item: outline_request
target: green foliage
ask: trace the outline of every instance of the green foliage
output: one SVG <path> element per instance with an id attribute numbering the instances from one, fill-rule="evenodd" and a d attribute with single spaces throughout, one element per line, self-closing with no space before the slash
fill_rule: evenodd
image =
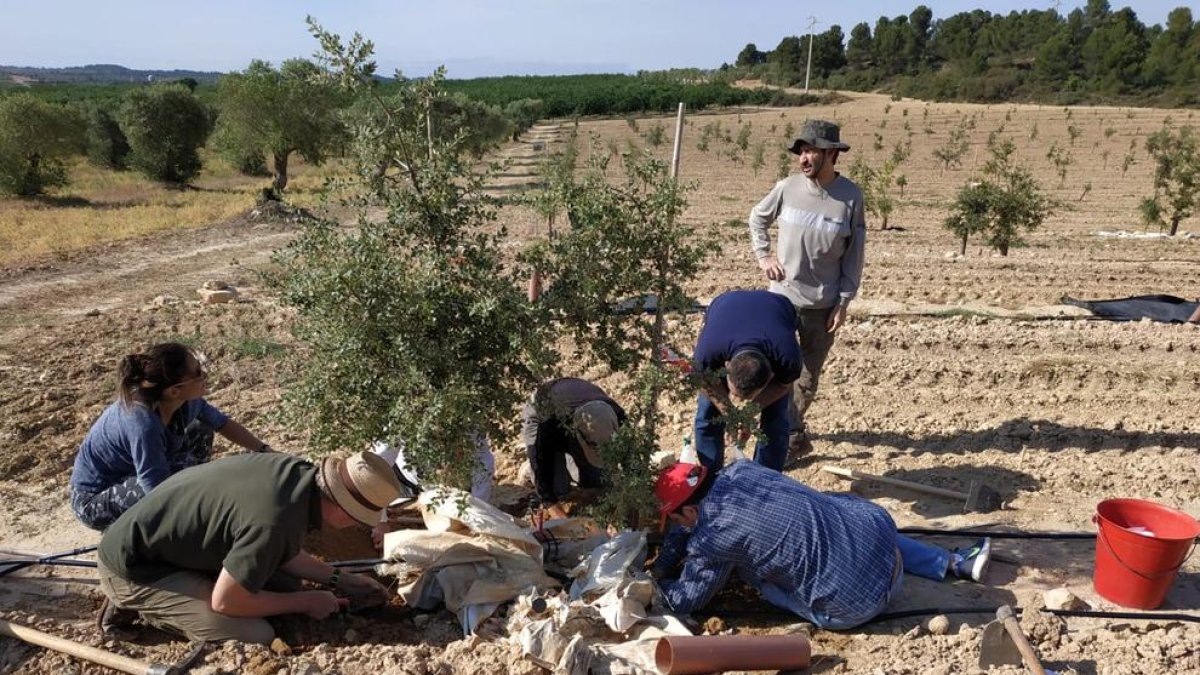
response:
<path id="1" fill-rule="evenodd" d="M 861 155 L 856 156 L 849 169 L 850 176 L 863 192 L 866 211 L 881 220 L 880 228 L 884 230 L 890 229 L 889 220 L 897 205 L 892 186 L 899 186 L 899 180 L 895 175 L 896 170 L 909 155 L 903 145 L 897 145 L 892 155 L 876 168 Z M 907 178 L 903 181 L 907 185 Z"/>
<path id="2" fill-rule="evenodd" d="M 750 163 L 754 176 L 757 177 L 762 168 L 765 166 L 765 141 L 760 141 L 759 143 L 755 144 Z"/>
<path id="3" fill-rule="evenodd" d="M 972 123 L 966 118 L 962 118 L 959 123 L 951 131 L 945 144 L 936 148 L 932 152 L 933 156 L 942 163 L 941 170 L 944 171 L 952 167 L 957 168 L 961 166 L 962 159 L 969 148 L 969 138 L 968 133 Z"/>
<path id="4" fill-rule="evenodd" d="M 372 44 L 356 35 L 348 44 L 309 20 L 334 79 L 382 109 L 378 115 L 363 115 L 354 127 L 350 146 L 359 181 L 372 192 L 372 203 L 386 210 L 384 218 L 368 218 L 364 209 L 356 228 L 347 229 L 332 221 L 306 223 L 298 239 L 276 255 L 278 271 L 269 278 L 284 303 L 296 312 L 295 332 L 303 347 L 291 354 L 301 378 L 285 395 L 285 419 L 310 433 L 311 449 L 318 454 L 363 447 L 380 438 L 403 442 L 416 470 L 431 482 L 466 488 L 476 468 L 475 435 L 511 431 L 520 402 L 546 373 L 551 339 L 540 307 L 528 302 L 519 285 L 529 275 L 501 248 L 505 232 L 495 226 L 495 202 L 481 192 L 487 176 L 474 172 L 466 133 L 428 133 L 437 103 L 452 97 L 442 90 L 440 72 L 425 80 L 411 80 L 384 98 L 372 87 Z M 382 138 L 390 153 L 377 151 Z"/>
<path id="5" fill-rule="evenodd" d="M 45 102 L 25 93 L 0 99 L 0 192 L 23 196 L 31 196 L 43 193 L 48 188 L 67 185 L 67 175 L 64 161 L 69 157 L 82 151 L 84 140 L 84 122 L 77 109 Z"/>
<path id="6" fill-rule="evenodd" d="M 512 124 L 512 141 L 518 141 L 520 135 L 529 129 L 540 119 L 545 117 L 544 106 L 540 99 L 527 98 L 509 102 L 504 107 L 503 112 Z"/>
<path id="7" fill-rule="evenodd" d="M 1046 155 L 1047 158 L 1055 168 L 1056 173 L 1060 179 L 1059 188 L 1064 187 L 1067 174 L 1069 167 L 1074 163 L 1074 159 L 1071 153 L 1064 148 L 1060 146 L 1055 142 L 1049 148 Z"/>
<path id="8" fill-rule="evenodd" d="M 707 73 L 683 72 L 679 73 L 643 73 L 631 75 L 514 76 L 445 81 L 446 91 L 462 93 L 473 99 L 502 108 L 514 101 L 525 99 L 541 99 L 543 117 L 568 117 L 588 115 L 627 115 L 633 113 L 674 112 L 679 102 L 683 102 L 687 110 L 696 111 L 708 108 L 744 105 L 794 106 L 811 104 L 819 99 L 815 96 L 791 94 L 770 88 L 749 89 L 736 87 Z M 385 91 L 400 84 L 383 86 Z"/>
<path id="9" fill-rule="evenodd" d="M 130 151 L 128 142 L 118 123 L 109 110 L 94 102 L 86 110 L 86 153 L 89 160 L 93 165 L 116 170 L 126 169 L 128 155 Z"/>
<path id="10" fill-rule="evenodd" d="M 345 132 L 338 111 L 349 103 L 346 95 L 324 76 L 313 63 L 300 59 L 287 60 L 277 70 L 265 61 L 255 60 L 243 71 L 224 76 L 218 83 L 217 104 L 219 114 L 214 141 L 228 160 L 244 173 L 256 174 L 265 153 L 272 157 L 275 176 L 273 186 L 276 191 L 284 191 L 288 182 L 288 164 L 291 153 L 300 153 L 310 164 L 321 165 L 331 151 L 343 143 Z"/>
<path id="11" fill-rule="evenodd" d="M 682 220 L 687 195 L 695 186 L 679 184 L 669 176 L 667 163 L 642 155 L 628 154 L 622 157 L 623 175 L 613 175 L 608 155 L 593 151 L 581 177 L 571 177 L 559 188 L 570 227 L 531 247 L 524 256 L 536 269 L 544 271 L 553 284 L 541 302 L 555 323 L 574 338 L 575 352 L 570 359 L 587 358 L 600 361 L 611 370 L 625 373 L 630 379 L 621 399 L 631 418 L 613 442 L 601 447 L 607 466 L 620 468 L 621 478 L 608 489 L 596 511 L 603 522 L 622 522 L 632 514 L 644 516 L 653 512 L 651 456 L 656 449 L 657 431 L 661 418 L 660 396 L 692 390 L 660 361 L 664 346 L 680 342 L 662 313 L 685 308 L 692 302 L 684 287 L 702 271 L 704 260 L 718 249 L 711 228 L 701 228 Z M 611 309 L 618 301 L 647 294 L 657 296 L 660 310 L 651 321 L 638 314 L 614 314 Z"/>
<path id="12" fill-rule="evenodd" d="M 180 85 L 157 85 L 128 92 L 118 116 L 121 128 L 129 142 L 130 150 L 129 165 L 151 179 L 169 183 L 186 183 L 199 174 L 202 164 L 197 150 L 205 145 L 212 128 L 210 112 L 187 88 Z"/>
<path id="13" fill-rule="evenodd" d="M 1192 126 L 1183 126 L 1176 130 L 1166 124 L 1162 129 L 1147 137 L 1146 148 L 1152 159 L 1155 167 L 1153 177 L 1154 195 L 1142 201 L 1143 219 L 1149 224 L 1168 225 L 1170 236 L 1176 235 L 1180 222 L 1194 214 L 1198 203 L 1200 190 L 1200 137 Z"/>
<path id="14" fill-rule="evenodd" d="M 752 123 L 748 122 L 740 126 L 735 142 L 737 148 L 744 153 L 749 149 L 750 140 L 752 132 Z"/>
<path id="15" fill-rule="evenodd" d="M 957 235 L 961 242 L 961 252 L 965 253 L 968 237 L 974 234 L 982 235 L 986 243 L 1005 257 L 1011 247 L 1021 245 L 1021 233 L 1041 226 L 1055 203 L 1047 197 L 1029 171 L 1014 160 L 1015 146 L 1011 140 L 1000 140 L 989 147 L 991 157 L 985 165 L 981 180 L 969 182 L 959 190 L 950 214 L 943 223 L 944 227 Z"/>
<path id="16" fill-rule="evenodd" d="M 657 148 L 661 146 L 665 141 L 665 128 L 663 124 L 659 122 L 655 122 L 646 130 L 645 137 L 647 143 L 650 147 Z"/>
<path id="17" fill-rule="evenodd" d="M 781 149 L 777 157 L 777 170 L 776 177 L 781 180 L 788 177 L 791 173 L 792 159 L 792 153 L 785 149 Z"/>
<path id="18" fill-rule="evenodd" d="M 1164 26 L 1146 27 L 1129 7 L 1112 12 L 1106 2 L 1097 2 L 1063 16 L 1055 9 L 1035 9 L 996 14 L 979 8 L 935 19 L 929 7 L 919 5 L 909 16 L 879 17 L 874 26 L 864 21 L 854 26 L 843 50 L 840 26 L 815 37 L 812 68 L 819 86 L 867 91 L 880 90 L 899 96 L 938 100 L 1006 101 L 1031 100 L 1062 103 L 1105 102 L 1116 98 L 1171 107 L 1194 105 L 1200 100 L 1200 32 L 1191 8 L 1181 6 L 1171 11 Z M 803 79 L 806 39 L 787 35 L 772 52 L 755 52 L 755 60 L 744 50 L 738 75 L 786 85 Z M 760 53 L 766 64 L 756 65 Z"/>

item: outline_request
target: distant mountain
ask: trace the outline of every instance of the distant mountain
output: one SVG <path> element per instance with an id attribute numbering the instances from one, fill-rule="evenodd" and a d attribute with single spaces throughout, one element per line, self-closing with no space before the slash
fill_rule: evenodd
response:
<path id="1" fill-rule="evenodd" d="M 223 73 L 185 70 L 137 70 L 111 64 L 94 64 L 85 66 L 58 68 L 47 68 L 0 65 L 0 82 L 7 81 L 13 83 L 27 84 L 40 83 L 86 83 L 101 84 L 132 83 L 163 80 L 169 81 L 185 78 L 191 78 L 201 83 L 215 82 Z"/>

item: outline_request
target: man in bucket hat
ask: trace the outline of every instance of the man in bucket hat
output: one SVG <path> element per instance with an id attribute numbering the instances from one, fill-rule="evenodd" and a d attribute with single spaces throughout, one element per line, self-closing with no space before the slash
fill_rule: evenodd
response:
<path id="1" fill-rule="evenodd" d="M 749 216 L 751 247 L 760 267 L 770 284 L 770 290 L 788 298 L 797 309 L 797 331 L 805 368 L 795 382 L 791 404 L 789 449 L 795 458 L 812 451 L 804 419 L 806 411 L 816 395 L 819 376 L 838 329 L 844 323 L 848 306 L 858 292 L 863 267 L 866 230 L 863 195 L 859 187 L 835 169 L 840 154 L 851 149 L 841 139 L 839 126 L 829 121 L 809 119 L 787 149 L 797 156 L 800 172 L 778 182 L 767 196 L 754 207 Z M 769 229 L 773 222 L 778 225 L 777 246 L 772 251 Z"/>
<path id="2" fill-rule="evenodd" d="M 100 587 L 107 600 L 102 616 L 102 630 L 114 626 L 119 610 L 134 610 L 149 624 L 197 641 L 234 640 L 270 644 L 275 631 L 264 617 L 300 613 L 321 620 L 349 603 L 337 595 L 386 600 L 387 590 L 368 576 L 344 573 L 300 549 L 306 534 L 325 525 L 335 528 L 377 524 L 381 510 L 401 493 L 391 466 L 376 455 L 364 452 L 345 457 L 327 457 L 317 465 L 287 454 L 250 454 L 225 458 L 174 474 L 120 517 L 104 534 L 98 549 Z M 301 590 L 301 579 L 321 584 L 323 589 Z"/>
<path id="3" fill-rule="evenodd" d="M 949 551 L 898 535 L 893 521 L 884 509 L 862 498 L 820 493 L 780 473 L 746 460 L 739 460 L 713 474 L 702 465 L 679 463 L 662 472 L 655 486 L 661 518 L 673 524 L 652 570 L 667 603 L 677 613 L 688 614 L 703 608 L 734 572 L 773 604 L 793 612 L 820 627 L 834 630 L 852 628 L 877 616 L 900 590 L 904 572 L 942 581 L 947 575 L 979 582 L 983 578 L 990 556 L 990 540 L 984 539 L 968 549 Z M 682 569 L 676 578 L 671 578 L 682 562 Z"/>

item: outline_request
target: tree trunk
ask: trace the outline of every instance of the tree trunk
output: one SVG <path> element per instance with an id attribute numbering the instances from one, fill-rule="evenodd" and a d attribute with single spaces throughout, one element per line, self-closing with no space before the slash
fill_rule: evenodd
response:
<path id="1" fill-rule="evenodd" d="M 1175 236 L 1177 233 L 1178 227 L 1181 219 L 1177 216 L 1171 218 L 1171 224 L 1169 232 L 1169 236 Z"/>
<path id="2" fill-rule="evenodd" d="M 884 215 L 883 217 L 881 229 L 885 231 L 889 229 L 889 215 Z"/>
<path id="3" fill-rule="evenodd" d="M 968 240 L 968 235 L 963 233 L 961 240 L 960 255 L 965 256 L 966 249 Z"/>
<path id="4" fill-rule="evenodd" d="M 288 165 L 290 153 L 289 151 L 273 153 L 274 178 L 273 187 L 275 191 L 281 193 L 286 187 L 288 183 Z"/>
<path id="5" fill-rule="evenodd" d="M 1001 256 L 1006 257 L 1009 251 L 1009 244 L 1006 242 L 999 244 L 997 248 Z"/>

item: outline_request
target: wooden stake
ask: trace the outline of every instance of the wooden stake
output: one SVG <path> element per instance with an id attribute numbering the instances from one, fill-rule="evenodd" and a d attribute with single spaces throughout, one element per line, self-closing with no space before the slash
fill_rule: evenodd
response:
<path id="1" fill-rule="evenodd" d="M 678 107 L 675 134 L 670 176 L 674 179 L 678 179 L 678 171 L 680 162 L 682 141 L 684 114 L 684 102 L 679 102 Z"/>

